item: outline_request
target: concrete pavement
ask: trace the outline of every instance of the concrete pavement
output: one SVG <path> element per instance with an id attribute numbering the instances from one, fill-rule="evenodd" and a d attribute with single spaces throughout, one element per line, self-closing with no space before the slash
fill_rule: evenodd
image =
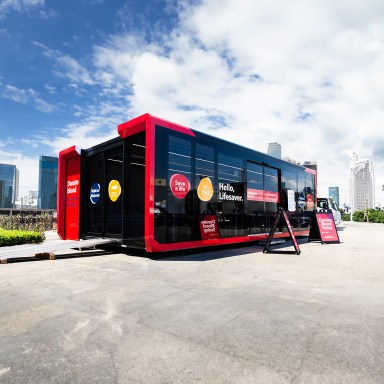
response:
<path id="1" fill-rule="evenodd" d="M 283 254 L 263 254 L 260 246 L 215 250 L 157 260 L 118 254 L 79 258 L 17 263 L 0 265 L 0 383 L 241 383 L 384 383 L 384 258 L 383 253 L 384 224 L 345 223 L 338 233 L 342 244 L 300 243 L 301 255 Z"/>

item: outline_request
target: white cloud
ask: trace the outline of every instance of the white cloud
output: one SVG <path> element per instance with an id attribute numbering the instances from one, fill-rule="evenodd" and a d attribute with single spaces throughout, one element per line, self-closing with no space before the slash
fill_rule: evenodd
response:
<path id="1" fill-rule="evenodd" d="M 118 103 L 103 102 L 96 106 L 90 106 L 86 108 L 74 105 L 74 109 L 78 111 L 77 115 L 80 120 L 76 123 L 71 123 L 59 130 L 53 129 L 38 138 L 40 143 L 50 148 L 50 155 L 54 156 L 58 156 L 59 152 L 74 145 L 84 149 L 91 147 L 118 136 L 117 129 L 117 125 L 121 123 L 125 116 L 126 108 Z"/>
<path id="2" fill-rule="evenodd" d="M 372 0 L 362 3 L 357 0 L 344 4 L 328 1 L 317 3 L 302 1 L 288 3 L 284 1 L 255 2 L 248 0 L 206 0 L 199 3 L 184 1 L 178 26 L 158 44 L 132 44 L 132 37 L 111 38 L 108 44 L 97 47 L 95 53 L 95 64 L 107 73 L 106 78 L 111 85 L 117 79 L 123 79 L 132 90 L 129 100 L 131 112 L 138 114 L 149 112 L 204 131 L 216 130 L 213 134 L 265 152 L 269 141 L 277 141 L 282 144 L 284 154 L 299 161 L 317 160 L 319 164 L 319 185 L 321 194 L 327 194 L 327 187 L 337 185 L 342 188 L 343 200 L 347 199 L 349 157 L 353 151 L 372 159 L 376 166 L 377 185 L 384 179 L 384 159 L 376 156 L 384 142 L 384 111 L 382 107 L 384 79 L 381 73 L 384 62 L 384 26 L 381 21 L 384 9 L 384 2 Z M 222 129 L 211 116 L 221 116 L 224 123 Z"/>
<path id="3" fill-rule="evenodd" d="M 1 95 L 2 97 L 24 105 L 31 105 L 35 108 L 42 112 L 49 113 L 53 112 L 55 109 L 55 107 L 44 100 L 40 97 L 38 93 L 31 89 L 21 89 L 9 84 L 2 84 L 0 81 L 0 89 L 2 90 Z"/>
<path id="4" fill-rule="evenodd" d="M 278 141 L 283 147 L 283 154 L 300 161 L 317 160 L 319 167 L 319 194 L 327 194 L 328 186 L 341 186 L 342 202 L 348 200 L 347 191 L 349 157 L 354 151 L 362 158 L 369 158 L 375 162 L 377 185 L 384 183 L 384 110 L 381 103 L 384 98 L 384 79 L 382 72 L 384 61 L 384 3 L 380 0 L 352 1 L 344 3 L 327 0 L 319 2 L 273 0 L 269 1 L 235 0 L 182 0 L 180 4 L 179 22 L 171 32 L 161 37 L 156 29 L 156 38 L 146 42 L 142 36 L 129 34 L 112 36 L 106 41 L 95 46 L 93 68 L 88 68 L 78 60 L 38 43 L 45 55 L 55 62 L 55 72 L 69 79 L 74 88 L 82 85 L 99 87 L 101 103 L 88 110 L 79 109 L 75 114 L 82 120 L 66 127 L 65 131 L 50 141 L 56 151 L 74 144 L 87 147 L 115 135 L 115 126 L 128 118 L 147 112 L 264 152 L 269 142 Z M 108 127 L 105 133 L 101 127 Z"/>
<path id="5" fill-rule="evenodd" d="M 12 10 L 18 11 L 19 12 L 28 11 L 28 10 L 44 6 L 45 2 L 45 0 L 2 0 L 0 4 L 0 18 L 5 17 L 8 12 Z"/>
<path id="6" fill-rule="evenodd" d="M 92 76 L 85 66 L 80 63 L 72 57 L 68 55 L 62 53 L 61 51 L 52 49 L 41 43 L 34 41 L 32 44 L 42 49 L 45 56 L 55 62 L 55 67 L 53 70 L 58 76 L 67 78 L 76 85 L 77 84 L 93 85 L 94 83 Z"/>
<path id="7" fill-rule="evenodd" d="M 7 164 L 15 164 L 19 171 L 20 188 L 19 191 L 19 196 L 29 195 L 28 194 L 29 191 L 38 191 L 39 169 L 39 157 L 27 156 L 23 155 L 22 151 L 5 151 L 4 148 L 0 150 L 0 163 Z"/>

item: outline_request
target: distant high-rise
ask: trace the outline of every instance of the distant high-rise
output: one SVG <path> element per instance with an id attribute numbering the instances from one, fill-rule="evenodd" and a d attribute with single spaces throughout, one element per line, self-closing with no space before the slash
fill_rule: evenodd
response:
<path id="1" fill-rule="evenodd" d="M 268 155 L 281 159 L 282 153 L 281 145 L 279 143 L 275 142 L 268 144 L 268 152 L 267 150 Z"/>
<path id="2" fill-rule="evenodd" d="M 317 161 L 304 161 L 304 162 L 300 164 L 305 167 L 313 170 L 317 172 Z"/>
<path id="3" fill-rule="evenodd" d="M 356 153 L 352 154 L 351 162 L 349 179 L 350 201 L 352 211 L 374 208 L 375 201 L 375 197 L 374 193 L 375 189 L 374 170 L 373 162 L 369 160 L 358 161 L 358 157 Z"/>
<path id="4" fill-rule="evenodd" d="M 339 201 L 339 187 L 329 187 L 328 189 L 328 193 L 329 197 L 333 199 L 334 202 L 336 202 L 337 206 L 340 206 Z"/>
<path id="5" fill-rule="evenodd" d="M 55 157 L 45 156 L 40 156 L 39 163 L 39 176 L 38 199 L 38 203 L 37 205 L 39 209 L 56 209 L 57 191 L 58 160 L 59 159 Z"/>
<path id="6" fill-rule="evenodd" d="M 19 183 L 18 179 L 19 175 L 18 171 L 15 165 L 7 164 L 0 164 L 0 208 L 14 208 L 18 193 L 18 187 Z"/>

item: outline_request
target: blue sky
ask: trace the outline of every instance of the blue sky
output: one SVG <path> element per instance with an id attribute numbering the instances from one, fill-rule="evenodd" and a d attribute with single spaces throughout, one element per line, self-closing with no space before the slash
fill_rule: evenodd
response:
<path id="1" fill-rule="evenodd" d="M 0 162 L 16 164 L 20 170 L 20 194 L 37 189 L 39 155 L 57 155 L 60 150 L 75 144 L 87 148 L 117 135 L 117 125 L 145 112 L 266 152 L 269 142 L 279 141 L 283 148 L 283 155 L 299 161 L 314 160 L 319 164 L 319 194 L 326 194 L 328 186 L 340 186 L 342 202 L 348 201 L 348 173 L 351 154 L 356 151 L 360 159 L 374 160 L 377 187 L 376 202 L 384 206 L 384 196 L 379 187 L 384 183 L 384 24 L 384 3 L 380 0 L 352 0 L 345 4 L 328 0 L 322 2 L 270 0 L 151 0 L 112 1 L 94 0 L 0 0 Z"/>

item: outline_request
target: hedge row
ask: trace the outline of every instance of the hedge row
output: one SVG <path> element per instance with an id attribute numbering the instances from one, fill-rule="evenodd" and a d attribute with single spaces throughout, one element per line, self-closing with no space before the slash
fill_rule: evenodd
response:
<path id="1" fill-rule="evenodd" d="M 43 233 L 32 231 L 8 230 L 0 228 L 0 246 L 9 246 L 30 243 L 39 243 L 44 241 L 45 237 Z"/>
<path id="2" fill-rule="evenodd" d="M 0 215 L 0 228 L 10 230 L 14 230 L 33 231 L 42 233 L 47 230 L 52 230 L 54 223 L 54 219 L 52 213 L 47 211 L 42 213 L 37 214 L 33 214 L 29 213 L 25 215 L 23 214 L 19 214 L 11 216 L 7 215 Z"/>
<path id="3" fill-rule="evenodd" d="M 353 221 L 358 222 L 366 222 L 368 221 L 372 223 L 384 223 L 384 211 L 377 210 L 373 209 L 369 209 L 368 211 L 362 210 L 353 212 L 352 219 Z M 343 216 L 343 220 L 346 221 L 350 221 L 350 214 L 344 212 Z"/>

